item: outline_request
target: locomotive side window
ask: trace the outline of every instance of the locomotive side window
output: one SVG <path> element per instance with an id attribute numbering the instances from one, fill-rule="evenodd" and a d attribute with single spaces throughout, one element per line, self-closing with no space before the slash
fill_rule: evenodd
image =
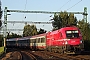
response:
<path id="1" fill-rule="evenodd" d="M 72 30 L 70 31 L 66 31 L 66 37 L 69 38 L 78 38 L 79 36 L 78 30 Z"/>

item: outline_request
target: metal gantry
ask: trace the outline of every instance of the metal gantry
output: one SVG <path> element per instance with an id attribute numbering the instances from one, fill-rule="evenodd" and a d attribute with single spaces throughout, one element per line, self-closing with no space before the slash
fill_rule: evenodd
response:
<path id="1" fill-rule="evenodd" d="M 12 12 L 25 13 L 38 13 L 51 14 L 56 14 L 54 13 L 59 14 L 61 13 L 59 12 L 55 12 L 43 11 L 29 11 L 17 10 L 7 10 L 7 12 Z M 72 13 L 77 14 L 84 14 L 84 12 L 67 12 L 68 14 Z"/>
<path id="2" fill-rule="evenodd" d="M 36 24 L 51 24 L 53 22 L 38 22 L 26 21 L 7 21 L 7 23 L 25 23 Z"/>
<path id="3" fill-rule="evenodd" d="M 7 14 L 8 16 L 7 12 L 12 12 L 25 13 L 38 13 L 51 14 L 55 14 L 53 13 L 59 14 L 61 12 L 54 12 L 42 11 L 29 11 L 17 10 L 10 10 L 6 8 L 8 7 L 5 7 L 4 12 L 4 30 L 3 28 L 4 32 L 4 47 L 6 47 L 6 41 L 7 33 L 6 35 L 7 29 L 7 23 L 12 21 L 7 21 Z M 70 13 L 77 14 L 81 14 L 85 17 L 82 18 L 86 21 L 87 24 L 87 14 L 88 16 L 87 11 L 87 7 L 84 7 L 84 12 L 67 12 L 69 15 Z M 15 22 L 17 23 L 21 23 L 20 20 L 19 22 Z M 13 23 L 14 23 L 14 22 L 13 21 Z M 5 50 L 6 50 L 6 49 L 5 48 Z"/>

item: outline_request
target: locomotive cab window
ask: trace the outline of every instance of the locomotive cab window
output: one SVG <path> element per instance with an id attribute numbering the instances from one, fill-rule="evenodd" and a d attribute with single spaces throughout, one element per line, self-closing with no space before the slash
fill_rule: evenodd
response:
<path id="1" fill-rule="evenodd" d="M 78 38 L 79 36 L 78 30 L 72 30 L 70 31 L 66 31 L 66 37 L 69 38 Z"/>

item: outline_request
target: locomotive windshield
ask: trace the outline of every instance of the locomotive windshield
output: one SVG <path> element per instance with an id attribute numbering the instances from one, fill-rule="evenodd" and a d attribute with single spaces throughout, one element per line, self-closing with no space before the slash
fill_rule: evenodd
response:
<path id="1" fill-rule="evenodd" d="M 78 30 L 72 30 L 70 31 L 66 31 L 66 37 L 69 38 L 78 38 L 79 36 Z"/>

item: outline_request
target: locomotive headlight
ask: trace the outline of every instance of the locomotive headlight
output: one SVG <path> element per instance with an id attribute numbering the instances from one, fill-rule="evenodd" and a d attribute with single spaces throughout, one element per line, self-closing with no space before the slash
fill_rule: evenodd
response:
<path id="1" fill-rule="evenodd" d="M 80 43 L 82 43 L 82 40 L 80 40 Z"/>
<path id="2" fill-rule="evenodd" d="M 66 42 L 65 40 L 65 44 L 68 44 L 67 40 Z"/>

